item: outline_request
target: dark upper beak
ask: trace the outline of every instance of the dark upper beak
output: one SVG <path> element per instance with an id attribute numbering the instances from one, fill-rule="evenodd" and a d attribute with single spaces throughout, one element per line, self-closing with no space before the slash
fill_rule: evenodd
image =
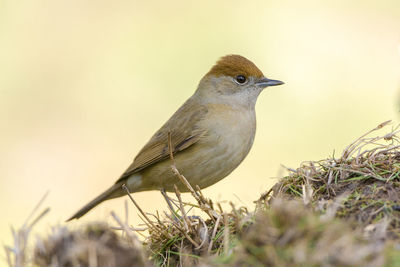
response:
<path id="1" fill-rule="evenodd" d="M 277 80 L 276 80 L 265 78 L 262 79 L 256 82 L 256 86 L 257 85 L 262 88 L 264 88 L 270 86 L 275 86 L 284 84 L 284 82 Z"/>

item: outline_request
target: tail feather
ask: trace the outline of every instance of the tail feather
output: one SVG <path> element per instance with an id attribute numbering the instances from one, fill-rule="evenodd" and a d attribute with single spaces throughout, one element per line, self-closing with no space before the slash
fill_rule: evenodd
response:
<path id="1" fill-rule="evenodd" d="M 71 217 L 67 220 L 67 222 L 72 220 L 74 219 L 78 219 L 84 215 L 96 206 L 102 202 L 106 200 L 118 197 L 123 195 L 123 192 L 121 187 L 123 183 L 120 182 L 115 184 L 107 190 L 98 196 L 83 207 Z"/>

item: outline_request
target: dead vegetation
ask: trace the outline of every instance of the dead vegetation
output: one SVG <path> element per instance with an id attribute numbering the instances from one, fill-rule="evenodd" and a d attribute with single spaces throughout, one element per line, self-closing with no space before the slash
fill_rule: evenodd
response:
<path id="1" fill-rule="evenodd" d="M 171 154 L 172 169 L 179 180 L 186 185 L 193 197 L 194 203 L 183 202 L 177 187 L 173 195 L 162 192 L 169 210 L 162 213 L 151 214 L 144 212 L 125 188 L 133 203 L 138 209 L 148 233 L 141 244 L 136 236 L 143 233 L 131 227 L 127 221 L 123 222 L 113 213 L 117 227 L 101 225 L 86 226 L 83 230 L 71 231 L 64 227 L 57 228 L 45 239 L 38 241 L 33 257 L 23 256 L 25 265 L 18 265 L 14 248 L 7 247 L 9 266 L 189 266 L 396 266 L 400 266 L 399 235 L 400 204 L 399 200 L 400 172 L 400 147 L 398 126 L 382 136 L 377 133 L 390 122 L 385 122 L 350 144 L 338 158 L 332 157 L 324 160 L 306 162 L 296 169 L 289 169 L 289 174 L 258 200 L 252 210 L 232 205 L 228 212 L 204 196 L 199 188 L 191 186 L 176 168 Z M 192 216 L 193 211 L 202 216 Z M 116 228 L 121 234 L 115 233 Z"/>
<path id="2" fill-rule="evenodd" d="M 6 260 L 8 266 L 13 267 L 21 267 L 29 265 L 32 263 L 32 257 L 28 243 L 34 227 L 40 220 L 44 216 L 51 210 L 48 208 L 44 209 L 42 212 L 33 219 L 32 219 L 35 215 L 44 201 L 48 193 L 46 193 L 38 203 L 31 213 L 27 218 L 24 223 L 20 228 L 16 229 L 12 226 L 11 230 L 14 241 L 12 245 L 4 245 Z"/>
<path id="3" fill-rule="evenodd" d="M 122 238 L 113 231 L 107 225 L 99 224 L 94 224 L 85 227 L 78 231 L 70 231 L 65 227 L 60 227 L 54 228 L 50 236 L 45 240 L 38 240 L 34 254 L 34 263 L 38 266 L 94 266 L 117 267 L 150 266 L 150 263 L 144 255 L 143 247 L 135 245 L 136 243 Z"/>
<path id="4" fill-rule="evenodd" d="M 331 215 L 349 220 L 356 226 L 364 226 L 371 230 L 374 225 L 383 220 L 387 222 L 386 237 L 394 239 L 400 239 L 400 177 L 400 146 L 397 127 L 387 134 L 371 137 L 367 135 L 380 129 L 389 123 L 385 122 L 348 146 L 343 152 L 341 157 L 337 159 L 333 157 L 328 159 L 316 162 L 305 162 L 296 170 L 290 169 L 290 175 L 283 179 L 272 188 L 273 197 L 294 198 L 307 196 L 305 202 L 309 203 L 315 210 L 323 214 L 332 213 L 327 207 L 329 203 L 335 202 L 336 207 Z"/>
<path id="5" fill-rule="evenodd" d="M 363 239 L 360 231 L 354 231 L 345 221 L 334 219 L 324 219 L 307 209 L 302 202 L 294 200 L 286 201 L 279 198 L 272 201 L 268 209 L 257 212 L 255 221 L 246 231 L 242 231 L 239 235 L 239 241 L 231 258 L 227 263 L 228 266 L 382 266 L 384 261 L 383 253 L 384 243 L 375 239 Z"/>

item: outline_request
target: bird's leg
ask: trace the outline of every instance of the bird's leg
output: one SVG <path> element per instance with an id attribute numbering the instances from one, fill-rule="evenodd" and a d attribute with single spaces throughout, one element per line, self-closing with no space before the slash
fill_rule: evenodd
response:
<path id="1" fill-rule="evenodd" d="M 166 201 L 171 212 L 172 213 L 175 220 L 183 220 L 183 218 L 182 216 L 177 214 L 177 212 L 175 212 L 174 208 L 170 199 L 166 193 L 165 189 L 163 188 L 161 188 L 160 191 Z M 191 220 L 200 220 L 200 217 L 198 216 L 192 215 L 194 216 L 186 216 Z"/>
<path id="2" fill-rule="evenodd" d="M 175 211 L 170 199 L 166 193 L 165 189 L 163 188 L 162 187 L 160 191 L 166 201 L 171 212 L 175 220 L 177 220 L 181 219 L 181 215 L 180 217 Z"/>

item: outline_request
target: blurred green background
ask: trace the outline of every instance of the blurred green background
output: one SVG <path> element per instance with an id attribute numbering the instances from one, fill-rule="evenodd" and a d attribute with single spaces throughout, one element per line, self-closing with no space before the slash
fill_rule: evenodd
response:
<path id="1" fill-rule="evenodd" d="M 204 191 L 205 195 L 216 200 L 226 200 L 249 206 L 284 173 L 281 164 L 296 168 L 302 161 L 322 159 L 339 152 L 354 139 L 385 120 L 398 120 L 398 106 L 400 67 L 400 4 L 399 0 L 385 1 L 281 1 L 62 1 L 2 0 L 0 4 L 0 180 L 0 237 L 5 244 L 11 240 L 10 225 L 20 226 L 45 191 L 51 191 L 45 205 L 52 207 L 51 213 L 41 221 L 37 231 L 44 234 L 51 225 L 60 224 L 81 206 L 112 184 L 131 162 L 136 154 L 150 137 L 195 90 L 198 82 L 220 56 L 233 53 L 240 54 L 252 60 L 268 77 L 284 81 L 286 85 L 268 89 L 262 93 L 257 104 L 258 127 L 254 146 L 246 160 L 227 178 Z M 73 226 L 91 220 L 111 220 L 109 214 L 112 209 L 123 217 L 123 198 L 102 204 Z M 159 192 L 145 192 L 134 195 L 142 208 L 149 212 L 167 209 Z M 130 205 L 131 223 L 137 226 L 136 210 Z"/>

